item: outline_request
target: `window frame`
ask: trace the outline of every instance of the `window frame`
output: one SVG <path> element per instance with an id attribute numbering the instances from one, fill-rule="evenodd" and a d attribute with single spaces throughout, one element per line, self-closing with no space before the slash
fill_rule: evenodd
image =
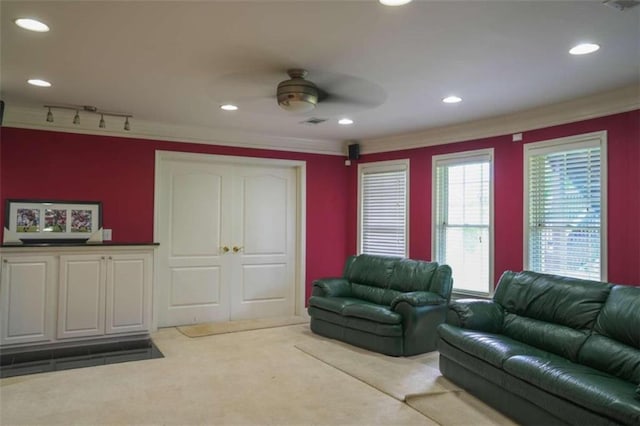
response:
<path id="1" fill-rule="evenodd" d="M 529 218 L 529 165 L 531 157 L 541 155 L 564 152 L 577 149 L 600 147 L 600 169 L 601 173 L 600 188 L 600 281 L 607 282 L 608 270 L 608 249 L 607 245 L 608 213 L 607 196 L 608 180 L 607 157 L 607 130 L 593 132 L 526 144 L 524 146 L 523 167 L 523 269 L 530 270 L 529 249 L 530 238 L 529 231 L 530 227 Z"/>
<path id="2" fill-rule="evenodd" d="M 432 191 L 431 214 L 432 218 L 431 223 L 431 247 L 432 259 L 439 261 L 435 258 L 437 251 L 437 197 L 437 167 L 444 165 L 459 165 L 489 161 L 490 168 L 489 179 L 490 177 L 489 188 L 489 247 L 488 292 L 478 292 L 455 288 L 455 279 L 454 282 L 453 293 L 466 296 L 493 297 L 495 290 L 495 224 L 494 220 L 495 214 L 495 198 L 494 194 L 495 178 L 495 163 L 494 148 L 485 148 L 483 149 L 473 150 L 432 156 Z"/>
<path id="3" fill-rule="evenodd" d="M 363 220 L 362 216 L 363 210 L 363 175 L 369 173 L 378 173 L 398 171 L 404 171 L 406 175 L 405 178 L 405 221 L 404 238 L 405 244 L 403 257 L 409 257 L 409 247 L 410 225 L 409 221 L 410 203 L 410 159 L 402 159 L 400 160 L 394 160 L 373 162 L 361 163 L 358 164 L 358 190 L 357 199 L 358 203 L 357 220 L 357 254 L 362 254 L 363 235 L 362 234 Z"/>

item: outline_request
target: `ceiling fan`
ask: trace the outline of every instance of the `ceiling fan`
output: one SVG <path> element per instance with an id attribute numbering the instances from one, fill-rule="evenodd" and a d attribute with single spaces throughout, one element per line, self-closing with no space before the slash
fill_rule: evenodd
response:
<path id="1" fill-rule="evenodd" d="M 290 78 L 276 83 L 282 76 L 282 71 L 276 72 L 259 72 L 235 73 L 223 76 L 218 85 L 218 95 L 221 99 L 240 102 L 254 112 L 267 113 L 273 110 L 267 106 L 273 104 L 274 87 L 277 104 L 281 109 L 293 114 L 303 114 L 312 111 L 317 114 L 329 116 L 355 112 L 374 108 L 383 104 L 386 99 L 386 91 L 376 84 L 361 78 L 349 75 L 315 70 L 311 73 L 301 68 L 291 68 L 285 72 Z M 314 81 L 306 78 L 311 74 Z M 256 96 L 261 91 L 264 95 Z"/>

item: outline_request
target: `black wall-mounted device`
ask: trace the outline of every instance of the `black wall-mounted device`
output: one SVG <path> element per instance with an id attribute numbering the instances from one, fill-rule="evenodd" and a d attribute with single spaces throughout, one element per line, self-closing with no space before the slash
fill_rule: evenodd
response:
<path id="1" fill-rule="evenodd" d="M 348 145 L 348 159 L 351 160 L 358 160 L 360 156 L 360 149 L 359 144 L 355 143 L 357 144 L 352 144 Z"/>

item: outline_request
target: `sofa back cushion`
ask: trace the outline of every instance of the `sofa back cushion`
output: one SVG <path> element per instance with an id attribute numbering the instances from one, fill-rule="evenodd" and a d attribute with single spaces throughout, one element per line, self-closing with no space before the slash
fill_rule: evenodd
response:
<path id="1" fill-rule="evenodd" d="M 640 287 L 622 286 L 618 285 L 613 287 L 608 298 L 596 320 L 593 334 L 580 350 L 579 359 L 581 363 L 606 372 L 636 384 L 640 383 Z"/>
<path id="2" fill-rule="evenodd" d="M 352 283 L 357 283 L 366 286 L 371 286 L 381 288 L 388 288 L 389 283 L 389 279 L 392 273 L 395 263 L 401 258 L 361 254 L 354 259 L 345 271 L 345 278 Z"/>
<path id="3" fill-rule="evenodd" d="M 600 311 L 611 290 L 612 285 L 604 283 L 525 271 L 517 273 L 507 271 L 501 277 L 493 300 L 500 304 L 507 312 L 550 323 L 561 325 L 580 330 L 585 329 L 591 330 Z"/>
<path id="4" fill-rule="evenodd" d="M 519 273 L 505 272 L 501 278 L 493 300 L 505 309 L 503 333 L 512 338 L 564 357 L 574 361 L 578 360 L 579 351 L 587 339 L 598 315 L 611 289 L 609 284 L 524 271 Z"/>
<path id="5" fill-rule="evenodd" d="M 435 272 L 438 267 L 438 263 L 434 262 L 430 262 L 408 259 L 401 259 L 396 262 L 394 268 L 393 272 L 390 278 L 390 288 L 401 292 L 424 291 L 429 291 L 432 279 Z"/>

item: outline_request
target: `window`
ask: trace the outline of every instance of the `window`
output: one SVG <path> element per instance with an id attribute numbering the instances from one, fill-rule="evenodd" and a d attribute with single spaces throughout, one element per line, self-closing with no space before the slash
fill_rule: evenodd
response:
<path id="1" fill-rule="evenodd" d="M 606 131 L 525 145 L 525 254 L 525 268 L 538 272 L 555 274 L 583 279 L 606 280 L 606 204 Z"/>
<path id="2" fill-rule="evenodd" d="M 454 291 L 485 295 L 491 293 L 493 270 L 492 260 L 493 246 L 493 181 L 492 177 L 493 149 L 487 149 L 433 157 L 433 247 L 434 259 L 440 263 L 451 266 L 453 273 Z"/>
<path id="3" fill-rule="evenodd" d="M 359 232 L 358 236 L 359 253 L 407 257 L 408 253 L 407 233 L 408 223 L 408 202 L 407 198 L 409 160 L 359 164 Z"/>

